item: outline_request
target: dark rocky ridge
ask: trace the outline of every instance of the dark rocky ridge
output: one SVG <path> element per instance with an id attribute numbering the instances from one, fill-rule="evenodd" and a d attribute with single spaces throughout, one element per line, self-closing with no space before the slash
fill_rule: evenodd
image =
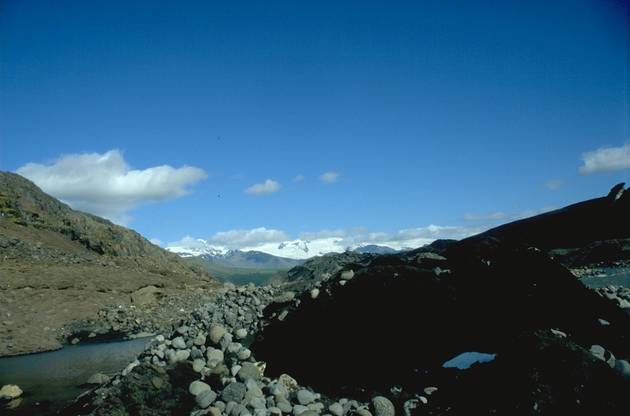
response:
<path id="1" fill-rule="evenodd" d="M 630 260 L 630 198 L 630 191 L 624 188 L 624 182 L 612 187 L 607 196 L 581 202 L 556 210 L 503 225 L 461 241 L 465 244 L 469 243 L 478 244 L 489 237 L 497 239 L 506 244 L 520 244 L 537 247 L 554 255 L 561 261 L 571 265 L 582 265 L 600 261 L 611 262 L 617 260 Z"/>

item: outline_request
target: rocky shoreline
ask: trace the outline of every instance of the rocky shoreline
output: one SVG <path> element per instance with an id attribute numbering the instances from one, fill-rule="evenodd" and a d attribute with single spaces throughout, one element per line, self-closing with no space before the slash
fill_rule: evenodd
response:
<path id="1" fill-rule="evenodd" d="M 200 307 L 168 337 L 157 335 L 144 353 L 131 363 L 117 376 L 79 398 L 65 413 L 70 414 L 168 414 L 215 415 L 226 414 L 236 416 L 254 415 L 259 416 L 290 414 L 308 416 L 323 414 L 341 416 L 350 412 L 366 416 L 371 414 L 369 404 L 345 398 L 334 401 L 301 385 L 287 373 L 273 379 L 265 376 L 265 363 L 256 360 L 248 346 L 263 324 L 263 311 L 270 304 L 283 305 L 299 303 L 294 292 L 284 291 L 278 286 L 256 287 L 252 285 L 236 287 L 227 283 L 224 288 L 217 291 L 217 301 Z M 374 414 L 381 416 L 394 416 L 393 404 L 385 397 L 375 397 L 371 407 Z M 133 403 L 121 399 L 133 397 Z M 285 319 L 286 315 L 276 316 L 276 319 Z"/>

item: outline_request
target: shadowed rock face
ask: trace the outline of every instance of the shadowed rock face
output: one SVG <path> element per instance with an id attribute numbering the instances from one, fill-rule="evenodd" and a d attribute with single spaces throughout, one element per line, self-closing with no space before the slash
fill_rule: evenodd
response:
<path id="1" fill-rule="evenodd" d="M 528 363 L 529 357 L 516 357 L 521 354 L 533 354 L 541 349 L 556 348 L 554 343 L 538 341 L 542 334 L 550 334 L 553 327 L 571 334 L 571 342 L 566 342 L 562 348 L 580 351 L 575 360 L 588 368 L 588 375 L 565 373 L 551 362 L 556 353 L 544 353 L 536 364 L 547 377 L 552 388 L 568 385 L 587 377 L 611 386 L 621 382 L 609 370 L 590 370 L 601 363 L 591 361 L 583 362 L 581 345 L 604 344 L 619 357 L 630 356 L 630 318 L 613 305 L 582 286 L 567 270 L 540 251 L 523 247 L 507 247 L 490 238 L 478 240 L 474 250 L 469 242 L 453 244 L 443 251 L 446 259 L 431 258 L 418 251 L 402 256 L 380 256 L 370 263 L 355 270 L 355 276 L 342 286 L 339 273 L 321 285 L 317 300 L 305 295 L 300 298 L 300 305 L 283 321 L 273 320 L 252 347 L 258 358 L 267 361 L 269 372 L 288 372 L 301 382 L 333 396 L 348 393 L 361 396 L 362 392 L 387 391 L 394 385 L 403 385 L 411 391 L 422 391 L 422 387 L 436 383 L 453 383 L 453 394 L 460 394 L 460 387 L 472 381 L 458 383 L 451 370 L 440 369 L 444 362 L 464 351 L 485 351 L 499 354 L 490 377 L 506 376 L 505 372 L 522 371 L 512 376 L 532 381 L 525 365 L 508 370 L 518 359 Z M 601 317 L 616 324 L 603 329 L 596 320 Z M 279 305 L 266 311 L 269 318 L 287 306 Z M 519 350 L 519 337 L 534 339 Z M 523 390 L 513 394 L 526 396 L 532 389 L 521 384 Z M 501 389 L 501 380 L 494 380 L 488 384 Z M 601 371 L 609 376 L 600 378 Z"/>

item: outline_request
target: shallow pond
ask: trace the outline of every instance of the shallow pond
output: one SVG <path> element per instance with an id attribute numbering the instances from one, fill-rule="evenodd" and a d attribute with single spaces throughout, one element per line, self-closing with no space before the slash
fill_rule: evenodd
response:
<path id="1" fill-rule="evenodd" d="M 90 387 L 83 385 L 91 376 L 98 372 L 110 375 L 120 371 L 149 345 L 150 337 L 132 340 L 118 341 L 69 346 L 56 351 L 11 357 L 0 358 L 0 386 L 7 384 L 17 384 L 24 392 L 19 405 L 12 409 L 8 407 L 0 408 L 0 413 L 11 415 L 52 415 Z"/>
<path id="2" fill-rule="evenodd" d="M 588 287 L 593 288 L 598 288 L 605 287 L 610 285 L 630 288 L 630 269 L 623 267 L 625 268 L 607 268 L 601 269 L 601 273 L 595 276 L 587 276 L 580 279 L 581 282 Z"/>

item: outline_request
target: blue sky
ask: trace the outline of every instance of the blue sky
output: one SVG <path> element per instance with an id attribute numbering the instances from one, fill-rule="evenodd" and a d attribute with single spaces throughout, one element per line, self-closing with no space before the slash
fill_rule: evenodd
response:
<path id="1" fill-rule="evenodd" d="M 389 233 L 431 224 L 474 228 L 500 222 L 528 213 L 601 195 L 615 183 L 627 179 L 630 162 L 628 103 L 628 4 L 612 0 L 526 1 L 303 2 L 289 1 L 206 2 L 126 1 L 4 1 L 0 5 L 0 169 L 28 173 L 42 188 L 78 207 L 117 219 L 144 234 L 169 243 L 188 235 L 205 238 L 223 230 L 277 229 L 291 238 L 320 231 L 361 229 Z"/>

